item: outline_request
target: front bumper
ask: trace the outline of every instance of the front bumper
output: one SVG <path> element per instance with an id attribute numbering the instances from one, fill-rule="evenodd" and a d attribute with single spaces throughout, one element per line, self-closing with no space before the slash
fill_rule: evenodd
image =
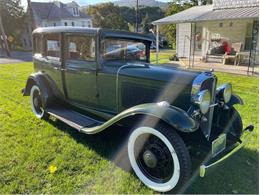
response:
<path id="1" fill-rule="evenodd" d="M 205 162 L 200 165 L 200 177 L 204 177 L 208 169 L 222 162 L 226 159 L 232 155 L 236 152 L 240 150 L 250 139 L 252 137 L 253 133 L 254 126 L 253 125 L 247 126 L 243 132 L 243 138 L 242 142 L 240 139 L 236 144 L 230 146 L 217 155 L 217 156 L 207 159 L 206 162 L 204 161 Z"/>

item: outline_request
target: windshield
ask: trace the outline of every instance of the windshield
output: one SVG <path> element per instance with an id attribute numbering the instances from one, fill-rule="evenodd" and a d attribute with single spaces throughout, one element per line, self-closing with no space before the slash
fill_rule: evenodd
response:
<path id="1" fill-rule="evenodd" d="M 102 43 L 102 51 L 101 55 L 102 59 L 107 60 L 117 60 L 130 61 L 147 61 L 146 47 L 145 43 L 144 43 L 140 41 L 129 40 L 125 39 L 126 40 L 120 39 L 105 39 Z"/>

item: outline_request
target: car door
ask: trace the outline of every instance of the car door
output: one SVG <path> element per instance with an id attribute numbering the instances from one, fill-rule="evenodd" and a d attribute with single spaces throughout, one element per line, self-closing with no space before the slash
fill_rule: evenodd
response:
<path id="1" fill-rule="evenodd" d="M 42 53 L 35 53 L 34 58 L 34 62 L 36 70 L 43 72 L 48 78 L 51 82 L 51 84 L 59 91 L 55 91 L 56 94 L 60 95 L 60 94 L 64 95 L 64 94 L 61 71 L 61 35 L 58 33 L 49 33 L 51 34 L 46 34 L 40 37 L 38 37 L 38 41 L 42 40 L 41 45 L 42 43 Z"/>
<path id="2" fill-rule="evenodd" d="M 94 107 L 96 104 L 97 95 L 96 80 L 96 72 L 97 68 L 96 55 L 96 45 L 95 36 L 90 34 L 68 34 L 64 36 L 65 42 L 65 53 L 64 74 L 64 78 L 67 100 L 89 107 Z"/>

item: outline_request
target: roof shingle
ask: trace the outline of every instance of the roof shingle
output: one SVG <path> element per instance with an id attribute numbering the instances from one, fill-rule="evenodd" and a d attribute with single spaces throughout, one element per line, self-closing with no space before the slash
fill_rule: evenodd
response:
<path id="1" fill-rule="evenodd" d="M 195 22 L 206 21 L 222 20 L 235 19 L 258 19 L 259 17 L 259 8 L 258 6 L 246 7 L 230 8 L 224 9 L 213 9 L 213 5 L 206 5 L 202 6 L 195 6 L 193 7 L 173 15 L 154 21 L 153 24 L 156 25 L 170 24 L 183 23 Z"/>
<path id="2" fill-rule="evenodd" d="M 60 3 L 60 7 L 59 8 L 55 2 L 44 3 L 40 2 L 31 2 L 31 6 L 35 14 L 41 19 L 57 20 L 58 19 L 77 18 L 89 18 L 91 17 L 79 11 L 79 16 L 74 16 L 65 8 L 67 8 L 66 4 Z"/>

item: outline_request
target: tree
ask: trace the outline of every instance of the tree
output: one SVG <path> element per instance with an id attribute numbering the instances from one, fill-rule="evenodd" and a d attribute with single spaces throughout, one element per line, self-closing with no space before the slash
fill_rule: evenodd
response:
<path id="1" fill-rule="evenodd" d="M 1 24 L 0 26 L 1 30 L 0 33 L 1 33 L 4 40 L 3 40 L 7 54 L 8 55 L 10 55 L 8 47 L 7 39 L 6 41 L 5 37 L 7 36 L 11 36 L 15 38 L 15 39 L 19 39 L 19 37 L 20 33 L 16 33 L 19 31 L 17 30 L 22 28 L 23 21 L 22 23 L 23 13 L 24 15 L 23 9 L 20 4 L 20 0 L 1 0 L 0 3 L 0 20 Z"/>
<path id="2" fill-rule="evenodd" d="M 180 0 L 176 0 L 172 2 L 171 1 L 168 5 L 168 7 L 166 10 L 165 16 L 169 16 L 177 13 L 189 8 L 193 6 L 198 5 L 198 0 L 184 1 Z M 161 32 L 162 33 L 166 35 L 167 39 L 172 44 L 174 48 L 176 44 L 176 25 L 174 24 L 170 24 L 172 25 L 166 25 L 162 26 L 160 30 Z"/>
<path id="3" fill-rule="evenodd" d="M 151 22 L 161 18 L 164 17 L 164 11 L 159 7 L 141 7 L 140 5 L 138 13 L 138 23 L 140 27 L 140 24 L 143 29 L 143 32 L 147 32 L 147 28 L 149 30 L 148 28 L 151 28 L 152 25 Z M 136 19 L 136 15 L 135 17 L 136 11 L 134 7 L 120 7 L 120 12 L 125 21 L 132 26 L 133 25 L 135 25 Z"/>
<path id="4" fill-rule="evenodd" d="M 152 26 L 150 23 L 150 20 L 148 14 L 146 14 L 146 15 L 143 19 L 141 25 L 142 29 L 143 27 L 143 32 L 148 33 L 150 29 Z"/>
<path id="5" fill-rule="evenodd" d="M 112 3 L 105 3 L 97 5 L 91 6 L 89 6 L 86 11 L 88 15 L 92 16 L 93 24 L 94 26 L 99 27 L 112 29 L 125 30 L 129 30 L 128 25 L 128 24 L 124 19 L 121 14 L 119 6 L 116 6 Z"/>

